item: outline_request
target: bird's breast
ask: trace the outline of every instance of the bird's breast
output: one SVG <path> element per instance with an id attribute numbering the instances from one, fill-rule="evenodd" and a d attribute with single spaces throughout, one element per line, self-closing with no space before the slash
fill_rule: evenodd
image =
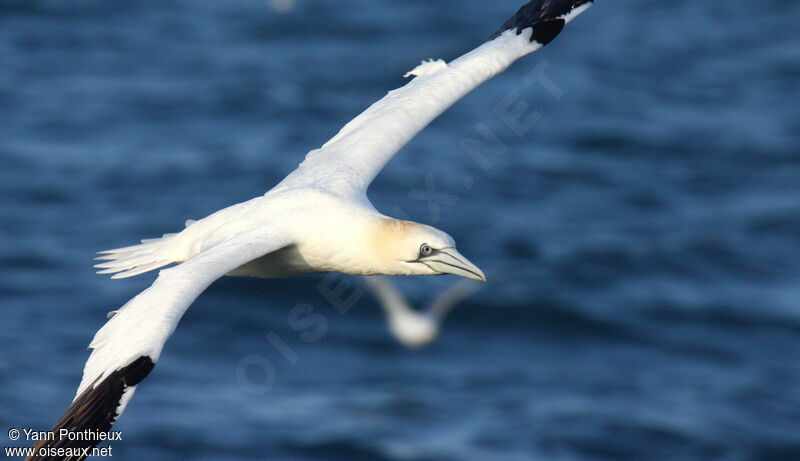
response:
<path id="1" fill-rule="evenodd" d="M 229 274 L 232 276 L 246 276 L 264 278 L 272 278 L 287 277 L 295 275 L 319 272 L 325 272 L 311 264 L 304 258 L 296 245 L 292 245 L 261 257 L 241 266 Z"/>

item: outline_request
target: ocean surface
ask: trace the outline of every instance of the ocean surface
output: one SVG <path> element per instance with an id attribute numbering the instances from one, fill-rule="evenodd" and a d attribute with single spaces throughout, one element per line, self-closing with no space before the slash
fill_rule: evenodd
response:
<path id="1" fill-rule="evenodd" d="M 405 148 L 380 175 L 369 192 L 380 211 L 441 227 L 455 237 L 462 253 L 487 271 L 489 282 L 448 317 L 440 341 L 424 350 L 403 350 L 388 333 L 379 307 L 357 278 L 309 276 L 286 280 L 222 279 L 192 306 L 117 426 L 124 439 L 111 445 L 116 460 L 617 460 L 800 461 L 800 21 L 800 2 L 728 0 L 601 0 L 547 48 L 523 60 L 458 103 Z M 401 76 L 426 58 L 452 59 L 478 45 L 516 11 L 523 1 L 386 0 L 131 0 L 1 0 L 0 13 L 0 446 L 16 445 L 5 437 L 8 427 L 48 429 L 68 405 L 79 382 L 88 343 L 110 312 L 151 283 L 153 274 L 115 282 L 92 271 L 94 253 L 181 229 L 185 221 L 264 193 L 365 107 L 405 81 Z M 396 279 L 415 306 L 423 307 L 455 277 Z M 297 304 L 309 304 L 326 327 L 308 336 L 288 319 Z M 331 283 L 349 283 L 355 304 L 344 313 L 325 294 Z M 468 148 L 488 135 L 494 142 L 480 156 Z M 521 109 L 525 124 L 508 124 L 507 108 Z"/>

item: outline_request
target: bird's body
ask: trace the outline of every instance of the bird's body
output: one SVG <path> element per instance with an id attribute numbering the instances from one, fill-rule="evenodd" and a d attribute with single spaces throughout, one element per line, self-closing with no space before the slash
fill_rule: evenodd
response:
<path id="1" fill-rule="evenodd" d="M 305 273 L 340 271 L 349 267 L 356 271 L 368 271 L 370 264 L 361 254 L 363 247 L 354 243 L 365 241 L 365 237 L 374 232 L 379 222 L 386 218 L 367 203 L 356 203 L 319 191 L 301 189 L 269 194 L 226 208 L 198 221 L 192 222 L 181 232 L 167 236 L 157 241 L 148 241 L 142 245 L 141 250 L 149 251 L 147 247 L 157 246 L 150 255 L 153 259 L 174 262 L 183 262 L 191 259 L 226 240 L 245 233 L 268 234 L 277 230 L 293 235 L 292 244 L 251 261 L 231 271 L 230 275 L 253 276 L 264 278 L 282 277 Z M 116 259 L 106 264 L 112 268 L 120 268 L 119 263 L 125 265 L 125 259 Z M 127 252 L 132 256 L 137 255 L 137 250 Z M 363 268 L 356 268 L 352 263 L 359 263 Z"/>
<path id="2" fill-rule="evenodd" d="M 452 237 L 429 226 L 391 218 L 379 213 L 367 199 L 366 189 L 390 158 L 437 116 L 483 82 L 505 70 L 514 61 L 541 48 L 559 34 L 564 25 L 589 6 L 593 0 L 533 0 L 520 10 L 491 40 L 450 63 L 427 61 L 406 75 L 415 77 L 407 85 L 390 93 L 353 120 L 321 148 L 310 152 L 299 167 L 265 195 L 223 209 L 200 220 L 187 222 L 186 229 L 130 247 L 102 252 L 98 269 L 118 279 L 177 264 L 161 271 L 153 284 L 116 311 L 94 337 L 77 395 L 54 429 L 107 431 L 126 407 L 138 385 L 155 366 L 164 345 L 188 307 L 215 280 L 226 275 L 242 275 L 272 278 L 312 272 L 341 272 L 350 274 L 423 275 L 453 274 L 484 281 L 483 272 L 456 251 Z M 42 441 L 37 447 L 59 448 L 93 446 L 93 441 Z"/>
<path id="3" fill-rule="evenodd" d="M 434 275 L 424 269 L 406 265 L 399 265 L 388 257 L 392 252 L 391 244 L 401 235 L 417 230 L 441 241 L 441 247 L 452 246 L 452 239 L 442 232 L 425 225 L 390 218 L 377 211 L 368 200 L 353 201 L 321 190 L 299 188 L 280 190 L 228 207 L 200 220 L 187 222 L 187 227 L 179 233 L 145 241 L 140 245 L 105 252 L 101 258 L 109 261 L 96 265 L 105 273 L 116 273 L 113 278 L 129 277 L 156 264 L 162 265 L 186 262 L 230 239 L 247 234 L 255 238 L 272 235 L 277 232 L 292 236 L 291 244 L 250 261 L 231 271 L 227 275 L 273 278 L 309 273 L 342 272 L 358 275 L 377 274 L 400 275 Z"/>

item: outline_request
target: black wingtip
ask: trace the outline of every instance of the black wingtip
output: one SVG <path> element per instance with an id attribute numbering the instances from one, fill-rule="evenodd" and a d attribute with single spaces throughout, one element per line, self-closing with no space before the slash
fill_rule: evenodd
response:
<path id="1" fill-rule="evenodd" d="M 518 33 L 527 28 L 532 28 L 531 41 L 546 45 L 558 36 L 566 24 L 565 17 L 574 10 L 594 2 L 596 0 L 534 0 L 525 5 L 496 32 L 489 38 L 492 40 L 508 30 L 514 30 Z"/>
<path id="2" fill-rule="evenodd" d="M 148 375 L 155 365 L 150 357 L 142 356 L 130 364 L 109 374 L 104 380 L 88 388 L 76 398 L 52 429 L 52 440 L 40 440 L 34 447 L 34 455 L 28 457 L 25 461 L 54 461 L 66 459 L 58 454 L 60 449 L 67 449 L 71 453 L 90 452 L 101 440 L 87 440 L 88 436 L 77 441 L 59 437 L 63 429 L 75 434 L 87 431 L 96 434 L 109 432 L 118 415 L 118 410 L 124 392 L 129 388 L 138 384 Z M 85 459 L 85 454 L 68 458 L 79 461 Z"/>

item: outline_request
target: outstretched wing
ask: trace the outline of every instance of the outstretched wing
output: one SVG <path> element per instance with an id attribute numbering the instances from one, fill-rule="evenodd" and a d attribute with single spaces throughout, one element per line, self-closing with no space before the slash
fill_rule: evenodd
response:
<path id="1" fill-rule="evenodd" d="M 112 315 L 111 319 L 97 332 L 90 346 L 93 351 L 85 366 L 82 382 L 72 403 L 53 429 L 56 435 L 63 429 L 73 432 L 89 430 L 96 432 L 107 432 L 125 408 L 137 386 L 152 370 L 161 353 L 163 346 L 192 302 L 214 281 L 246 263 L 291 244 L 287 236 L 277 234 L 256 236 L 245 234 L 226 241 L 178 266 L 161 271 L 155 282 L 147 289 L 132 299 Z M 65 439 L 39 442 L 35 448 L 45 448 L 40 453 L 53 453 L 53 449 L 95 447 L 97 441 Z M 31 460 L 51 459 L 46 456 L 32 456 Z"/>
<path id="2" fill-rule="evenodd" d="M 321 148 L 310 152 L 300 166 L 276 188 L 315 187 L 341 194 L 359 195 L 364 193 L 369 184 L 391 158 L 418 133 L 450 106 L 484 82 L 501 73 L 516 60 L 539 49 L 554 39 L 568 22 L 588 8 L 595 0 L 533 0 L 521 8 L 490 41 L 449 63 L 440 60 L 424 62 L 405 76 L 416 76 L 413 80 L 403 87 L 390 92 L 349 123 Z"/>

